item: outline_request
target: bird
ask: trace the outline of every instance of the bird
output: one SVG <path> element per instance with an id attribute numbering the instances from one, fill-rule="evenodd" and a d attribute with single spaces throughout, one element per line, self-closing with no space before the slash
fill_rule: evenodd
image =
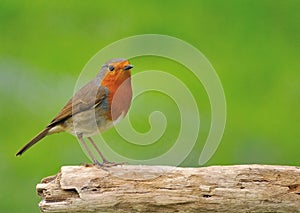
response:
<path id="1" fill-rule="evenodd" d="M 115 58 L 106 62 L 101 68 L 95 78 L 90 81 L 76 92 L 73 96 L 47 126 L 31 140 L 16 153 L 16 156 L 20 156 L 31 147 L 45 137 L 54 133 L 67 132 L 77 137 L 79 141 L 85 149 L 95 165 L 101 165 L 114 164 L 106 159 L 92 138 L 95 134 L 100 134 L 109 129 L 125 117 L 130 107 L 132 98 L 131 71 L 133 66 L 127 59 L 121 58 Z M 103 163 L 99 162 L 86 143 L 85 138 L 87 138 L 101 158 Z"/>

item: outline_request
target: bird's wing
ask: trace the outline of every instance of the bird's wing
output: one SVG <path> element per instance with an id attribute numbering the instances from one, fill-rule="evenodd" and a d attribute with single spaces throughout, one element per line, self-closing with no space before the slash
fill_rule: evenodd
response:
<path id="1" fill-rule="evenodd" d="M 52 127 L 59 123 L 64 121 L 69 118 L 73 115 L 90 109 L 97 105 L 101 104 L 101 103 L 108 95 L 108 91 L 107 87 L 99 86 L 95 80 L 92 80 L 83 87 L 72 97 L 58 114 L 50 123 L 47 127 Z"/>

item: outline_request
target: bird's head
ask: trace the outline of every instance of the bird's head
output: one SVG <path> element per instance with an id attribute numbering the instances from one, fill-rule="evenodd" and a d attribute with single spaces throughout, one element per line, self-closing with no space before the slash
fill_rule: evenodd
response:
<path id="1" fill-rule="evenodd" d="M 101 85 L 105 86 L 109 84 L 110 86 L 115 85 L 119 85 L 123 83 L 126 79 L 130 78 L 131 74 L 130 70 L 133 68 L 133 67 L 127 59 L 119 58 L 115 59 L 112 59 L 104 64 L 101 69 L 100 73 L 99 73 L 101 81 Z"/>

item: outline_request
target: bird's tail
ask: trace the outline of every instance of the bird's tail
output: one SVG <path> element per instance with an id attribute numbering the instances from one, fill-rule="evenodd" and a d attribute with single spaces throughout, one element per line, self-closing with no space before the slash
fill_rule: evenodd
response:
<path id="1" fill-rule="evenodd" d="M 51 128 L 52 127 L 47 127 L 37 135 L 29 142 L 16 153 L 16 156 L 22 155 L 25 151 L 35 144 L 39 141 L 46 136 Z"/>

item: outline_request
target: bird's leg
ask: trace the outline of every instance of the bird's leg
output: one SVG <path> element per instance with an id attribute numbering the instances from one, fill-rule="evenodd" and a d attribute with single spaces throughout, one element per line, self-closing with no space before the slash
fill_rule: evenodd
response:
<path id="1" fill-rule="evenodd" d="M 77 138 L 78 138 L 80 142 L 84 147 L 88 153 L 88 154 L 91 158 L 94 164 L 99 165 L 101 165 L 96 159 L 91 151 L 84 140 L 82 136 L 82 134 L 77 134 Z"/>
<path id="2" fill-rule="evenodd" d="M 91 142 L 93 146 L 96 150 L 102 159 L 103 163 L 106 164 L 104 163 L 109 163 L 109 162 L 104 156 L 95 143 L 91 137 L 88 137 L 89 141 Z"/>
<path id="3" fill-rule="evenodd" d="M 103 163 L 102 165 L 106 166 L 110 166 L 123 165 L 127 163 L 120 162 L 122 163 L 112 162 L 108 161 L 104 156 L 95 143 L 91 137 L 88 137 L 88 139 L 89 139 L 93 146 L 96 150 L 102 159 Z"/>

